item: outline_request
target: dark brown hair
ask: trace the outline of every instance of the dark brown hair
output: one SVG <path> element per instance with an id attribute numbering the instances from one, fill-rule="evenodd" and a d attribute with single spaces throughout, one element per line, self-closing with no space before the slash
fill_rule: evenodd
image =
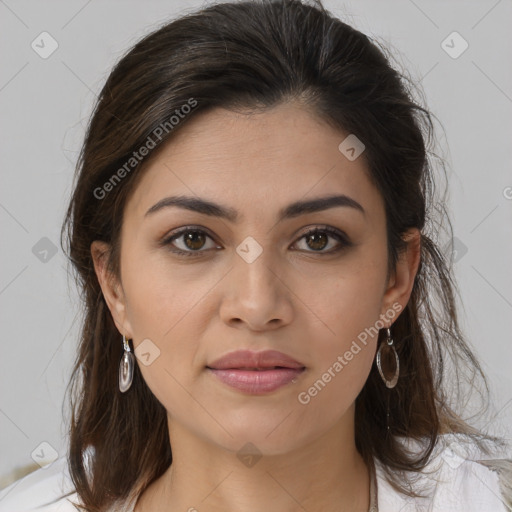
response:
<path id="1" fill-rule="evenodd" d="M 456 286 L 451 277 L 451 256 L 441 252 L 436 237 L 445 229 L 452 237 L 443 199 L 436 203 L 434 184 L 435 162 L 444 171 L 444 164 L 428 147 L 433 139 L 433 116 L 417 101 L 409 78 L 392 67 L 385 48 L 332 15 L 318 2 L 309 5 L 298 0 L 269 0 L 216 4 L 168 23 L 139 41 L 115 66 L 98 97 L 79 158 L 72 197 L 62 229 L 61 245 L 70 258 L 83 301 L 84 315 L 79 351 L 70 383 L 71 403 L 69 466 L 75 487 L 87 511 L 104 511 L 116 501 L 142 491 L 165 471 L 172 461 L 165 410 L 147 386 L 136 364 L 133 385 L 125 395 L 118 390 L 118 370 L 123 346 L 95 274 L 90 246 L 95 239 L 110 243 L 108 269 L 119 277 L 120 237 L 124 206 L 146 167 L 165 142 L 199 113 L 217 107 L 235 110 L 264 110 L 294 99 L 324 121 L 346 133 L 354 133 L 364 144 L 369 176 L 382 195 L 385 204 L 390 273 L 406 244 L 400 236 L 409 228 L 421 229 L 421 261 L 410 300 L 392 327 L 400 362 L 400 377 L 394 390 L 386 389 L 374 365 L 356 403 L 356 447 L 369 466 L 374 457 L 384 464 L 390 482 L 403 493 L 414 494 L 404 483 L 404 471 L 420 472 L 427 462 L 441 432 L 477 433 L 450 406 L 445 382 L 446 364 L 455 372 L 456 385 L 478 373 L 487 389 L 482 371 L 459 329 L 455 304 Z M 422 452 L 411 455 L 399 441 L 400 436 L 422 441 Z M 155 147 L 146 158 L 133 160 L 135 152 L 152 141 Z M 386 429 L 387 396 L 390 392 L 390 434 Z M 88 452 L 89 470 L 83 463 Z"/>

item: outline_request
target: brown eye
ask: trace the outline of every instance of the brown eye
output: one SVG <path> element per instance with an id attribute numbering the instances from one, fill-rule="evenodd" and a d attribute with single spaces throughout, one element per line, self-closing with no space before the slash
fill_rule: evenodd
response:
<path id="1" fill-rule="evenodd" d="M 202 232 L 196 231 L 191 231 L 182 236 L 185 244 L 189 249 L 196 250 L 201 249 L 204 244 L 206 237 Z"/>
<path id="2" fill-rule="evenodd" d="M 176 232 L 162 241 L 161 244 L 165 246 L 170 246 L 170 250 L 180 255 L 191 256 L 198 256 L 210 249 L 217 247 L 212 238 L 204 231 L 199 229 L 187 227 Z M 210 240 L 210 244 L 208 247 L 208 240 Z"/>
<path id="3" fill-rule="evenodd" d="M 329 236 L 324 233 L 315 232 L 315 233 L 306 236 L 306 242 L 311 249 L 317 250 L 321 250 L 325 248 L 328 243 Z"/>
<path id="4" fill-rule="evenodd" d="M 336 252 L 353 245 L 344 233 L 333 228 L 327 227 L 317 227 L 306 232 L 299 240 L 300 241 L 305 240 L 306 252 L 317 252 L 321 254 L 330 254 Z M 338 244 L 334 244 L 334 250 L 331 243 L 330 250 L 323 250 L 330 245 L 329 239 L 337 240 Z"/>

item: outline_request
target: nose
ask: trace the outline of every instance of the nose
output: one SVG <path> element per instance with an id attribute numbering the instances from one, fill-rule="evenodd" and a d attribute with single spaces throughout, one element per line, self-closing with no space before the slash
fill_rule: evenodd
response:
<path id="1" fill-rule="evenodd" d="M 293 314 L 292 294 L 285 272 L 279 271 L 281 267 L 270 261 L 270 250 L 263 252 L 255 261 L 249 262 L 245 260 L 237 254 L 234 258 L 234 265 L 225 280 L 220 314 L 223 321 L 233 327 L 240 328 L 244 326 L 248 329 L 256 332 L 277 329 L 291 322 Z"/>

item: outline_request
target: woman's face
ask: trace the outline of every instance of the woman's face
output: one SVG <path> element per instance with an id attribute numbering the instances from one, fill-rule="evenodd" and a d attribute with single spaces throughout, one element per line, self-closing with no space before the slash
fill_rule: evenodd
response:
<path id="1" fill-rule="evenodd" d="M 368 376 L 375 354 L 378 328 L 391 325 L 408 299 L 414 275 L 386 282 L 387 252 L 384 203 L 367 176 L 364 156 L 353 159 L 351 151 L 343 153 L 338 147 L 347 135 L 331 128 L 297 106 L 287 104 L 259 114 L 244 115 L 218 109 L 199 115 L 181 130 L 152 161 L 126 206 L 122 230 L 121 261 L 121 286 L 111 291 L 101 284 L 118 329 L 133 340 L 139 366 L 147 385 L 167 410 L 170 424 L 186 429 L 202 439 L 233 451 L 251 441 L 263 454 L 282 453 L 310 442 L 340 424 L 353 424 L 353 405 Z M 268 369 L 279 365 L 280 359 L 227 361 L 223 372 L 215 361 L 239 349 L 253 352 L 278 351 L 298 362 L 294 365 L 281 361 L 284 368 Z M 187 198 L 189 208 L 161 203 L 171 197 Z M 322 199 L 336 197 L 341 199 L 323 204 Z M 306 235 L 316 227 L 317 235 Z"/>

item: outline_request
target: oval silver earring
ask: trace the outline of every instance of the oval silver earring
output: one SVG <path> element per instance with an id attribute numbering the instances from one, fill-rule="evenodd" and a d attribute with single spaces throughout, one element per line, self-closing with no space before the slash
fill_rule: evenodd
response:
<path id="1" fill-rule="evenodd" d="M 399 360 L 398 355 L 394 346 L 394 342 L 391 336 L 390 328 L 387 328 L 387 339 L 381 343 L 377 352 L 376 359 L 376 363 L 379 373 L 387 388 L 394 388 L 397 383 L 399 375 Z M 382 359 L 384 359 L 388 364 L 392 358 L 390 356 L 390 351 L 394 357 L 395 363 L 395 368 L 393 376 L 390 378 L 386 377 L 387 369 L 382 369 Z"/>
<path id="2" fill-rule="evenodd" d="M 135 366 L 134 356 L 126 339 L 125 335 L 123 335 L 124 352 L 120 361 L 119 370 L 119 388 L 122 393 L 126 392 L 130 387 L 132 383 L 133 379 L 134 371 L 134 364 Z"/>

